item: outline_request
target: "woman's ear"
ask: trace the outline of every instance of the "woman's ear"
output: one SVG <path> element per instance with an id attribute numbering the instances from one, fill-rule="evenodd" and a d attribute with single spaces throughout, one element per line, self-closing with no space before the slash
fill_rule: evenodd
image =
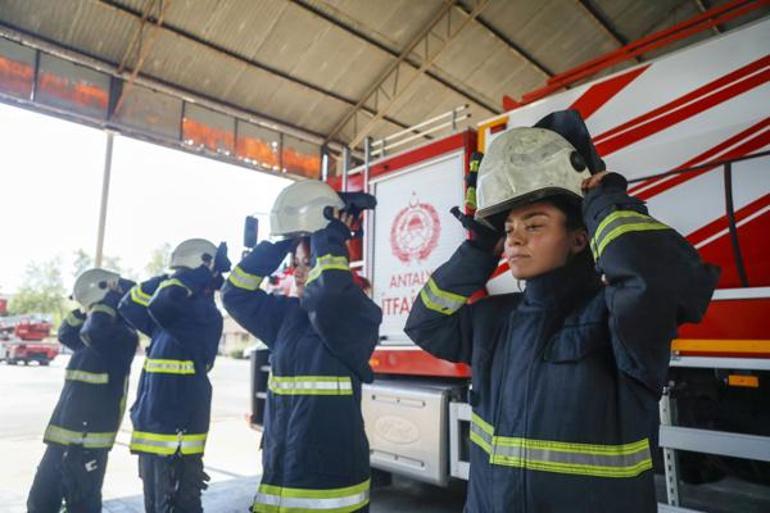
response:
<path id="1" fill-rule="evenodd" d="M 582 228 L 575 230 L 571 233 L 571 243 L 570 250 L 571 254 L 579 254 L 587 247 L 589 239 L 587 230 Z"/>

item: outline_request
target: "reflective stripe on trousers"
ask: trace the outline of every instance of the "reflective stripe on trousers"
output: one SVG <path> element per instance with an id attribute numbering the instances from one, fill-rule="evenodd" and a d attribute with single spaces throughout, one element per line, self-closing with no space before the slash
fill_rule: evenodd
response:
<path id="1" fill-rule="evenodd" d="M 109 380 L 109 373 L 95 373 L 79 370 L 65 370 L 65 381 L 77 381 L 92 384 L 108 384 Z"/>
<path id="2" fill-rule="evenodd" d="M 129 448 L 133 452 L 140 452 L 167 456 L 176 454 L 178 450 L 182 455 L 202 454 L 204 451 L 207 434 L 162 434 L 134 431 Z"/>
<path id="3" fill-rule="evenodd" d="M 268 384 L 269 390 L 275 394 L 280 395 L 352 395 L 352 381 L 350 377 L 344 376 L 275 376 L 271 375 Z"/>
<path id="4" fill-rule="evenodd" d="M 195 371 L 194 362 L 190 360 L 152 359 L 153 358 L 146 358 L 144 365 L 144 370 L 149 373 L 177 374 L 180 375 L 194 375 Z"/>
<path id="5" fill-rule="evenodd" d="M 252 507 L 252 513 L 349 513 L 365 507 L 369 502 L 370 479 L 364 482 L 350 487 L 331 489 L 312 489 L 290 488 L 264 484 L 260 485 Z"/>
<path id="6" fill-rule="evenodd" d="M 470 439 L 489 455 L 489 462 L 494 465 L 515 467 L 547 472 L 616 478 L 634 477 L 652 468 L 649 440 L 646 438 L 635 442 L 618 445 L 591 444 L 541 440 L 516 437 L 495 436 L 493 427 L 474 413 L 471 420 Z"/>
<path id="7" fill-rule="evenodd" d="M 51 424 L 49 424 L 44 435 L 44 441 L 56 443 L 62 445 L 81 445 L 85 448 L 93 449 L 112 448 L 117 432 L 90 433 L 74 431 Z"/>

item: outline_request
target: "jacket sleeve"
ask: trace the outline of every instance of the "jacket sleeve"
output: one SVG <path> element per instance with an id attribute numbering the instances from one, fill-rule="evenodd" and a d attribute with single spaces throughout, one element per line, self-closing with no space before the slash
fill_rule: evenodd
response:
<path id="1" fill-rule="evenodd" d="M 310 239 L 312 267 L 308 275 L 301 304 L 315 330 L 320 336 L 327 349 L 348 367 L 364 382 L 372 382 L 374 377 L 369 361 L 379 338 L 379 328 L 382 318 L 382 311 L 354 282 L 349 266 L 346 240 L 349 236 L 349 229 L 339 221 L 333 221 L 328 227 L 313 233 Z"/>
<path id="2" fill-rule="evenodd" d="M 117 310 L 121 296 L 115 292 L 110 292 L 102 301 L 92 306 L 81 330 L 81 339 L 88 346 L 109 359 L 113 357 L 121 357 L 125 354 L 134 354 L 137 338 L 135 333 L 127 326 Z M 133 340 L 133 348 L 124 346 L 131 346 Z"/>
<path id="3" fill-rule="evenodd" d="M 147 308 L 151 299 L 161 282 L 167 279 L 167 275 L 160 275 L 138 284 L 132 287 L 128 293 L 126 293 L 118 305 L 118 311 L 125 321 L 137 330 L 151 338 L 156 326 L 155 322 L 150 316 Z"/>
<path id="4" fill-rule="evenodd" d="M 439 267 L 431 276 L 416 298 L 405 325 L 405 332 L 415 343 L 434 356 L 453 362 L 471 363 L 473 330 L 472 323 L 474 305 L 467 304 L 468 298 L 474 293 L 482 289 L 499 262 L 498 258 L 486 251 L 480 250 L 471 241 L 464 241 L 450 259 Z"/>
<path id="5" fill-rule="evenodd" d="M 670 357 L 670 342 L 676 335 L 677 326 L 687 322 L 699 322 L 707 308 L 719 277 L 719 269 L 703 262 L 695 249 L 676 231 L 648 215 L 644 202 L 626 195 L 626 180 L 620 175 L 612 173 L 605 177 L 599 187 L 588 192 L 584 200 L 583 215 L 591 237 L 590 245 L 598 270 L 604 274 L 607 285 L 606 300 L 610 316 L 609 321 L 615 358 L 620 370 L 641 383 L 657 396 L 665 383 Z"/>
<path id="6" fill-rule="evenodd" d="M 80 332 L 87 316 L 78 309 L 75 309 L 68 313 L 64 320 L 62 321 L 57 334 L 57 337 L 60 343 L 74 351 L 81 349 L 84 345 L 80 337 Z"/>
<path id="7" fill-rule="evenodd" d="M 276 270 L 290 250 L 290 244 L 275 244 L 265 241 L 252 250 L 231 272 L 222 289 L 222 300 L 224 307 L 238 324 L 262 341 L 272 350 L 277 341 L 277 336 L 284 320 L 289 312 L 298 305 L 298 299 L 268 294 L 260 288 L 264 279 Z"/>
<path id="8" fill-rule="evenodd" d="M 212 272 L 203 265 L 194 270 L 183 269 L 176 272 L 169 278 L 159 284 L 147 306 L 150 316 L 158 325 L 176 339 L 182 341 L 196 336 L 200 326 L 199 319 L 195 306 L 195 298 L 202 294 L 204 289 L 211 281 L 213 277 Z"/>

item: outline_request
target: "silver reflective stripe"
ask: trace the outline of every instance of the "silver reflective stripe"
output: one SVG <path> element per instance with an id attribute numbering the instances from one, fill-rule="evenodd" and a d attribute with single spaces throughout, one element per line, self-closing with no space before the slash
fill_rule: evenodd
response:
<path id="1" fill-rule="evenodd" d="M 87 433 L 70 430 L 52 424 L 48 426 L 44 435 L 44 441 L 54 442 L 63 445 L 81 445 L 86 448 L 111 448 L 116 437 L 116 433 L 106 432 L 108 433 Z"/>
<path id="2" fill-rule="evenodd" d="M 369 490 L 365 490 L 354 495 L 344 497 L 330 498 L 311 498 L 289 497 L 272 495 L 261 493 L 257 493 L 254 500 L 255 504 L 261 504 L 283 508 L 300 508 L 304 510 L 317 511 L 321 511 L 355 506 L 360 505 L 361 507 L 369 501 Z"/>
<path id="3" fill-rule="evenodd" d="M 458 294 L 441 290 L 433 279 L 430 277 L 426 285 L 420 292 L 420 297 L 423 303 L 428 309 L 447 315 L 451 315 L 460 309 L 467 302 L 467 298 Z"/>
<path id="4" fill-rule="evenodd" d="M 568 452 L 549 449 L 537 449 L 520 446 L 507 446 L 495 444 L 493 448 L 492 457 L 503 456 L 507 458 L 522 459 L 529 461 L 536 461 L 578 466 L 607 467 L 634 467 L 650 458 L 649 448 L 645 448 L 637 452 L 629 454 L 605 455 Z"/>
<path id="5" fill-rule="evenodd" d="M 489 463 L 495 465 L 523 468 L 530 470 L 579 475 L 616 478 L 634 477 L 652 468 L 649 443 L 647 438 L 638 441 L 619 445 L 577 443 L 514 437 L 495 436 L 493 427 L 473 412 L 471 420 L 470 439 L 489 455 Z"/>
<path id="6" fill-rule="evenodd" d="M 352 395 L 352 382 L 350 377 L 340 376 L 341 377 L 310 376 L 282 377 L 271 376 L 269 380 L 269 388 L 274 394 L 297 395 Z"/>
<path id="7" fill-rule="evenodd" d="M 79 370 L 67 370 L 65 373 L 65 380 L 70 381 L 78 381 L 93 384 L 108 384 L 109 380 L 109 373 L 95 373 Z"/>

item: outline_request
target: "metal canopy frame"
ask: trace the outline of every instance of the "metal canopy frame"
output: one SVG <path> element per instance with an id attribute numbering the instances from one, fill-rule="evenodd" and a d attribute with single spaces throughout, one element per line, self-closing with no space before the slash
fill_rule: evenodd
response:
<path id="1" fill-rule="evenodd" d="M 351 121 L 354 126 L 354 134 L 348 145 L 355 147 L 369 135 L 376 125 L 394 106 L 397 102 L 424 73 L 432 66 L 436 59 L 468 24 L 479 15 L 488 4 L 489 0 L 477 0 L 474 8 L 470 14 L 453 28 L 452 23 L 452 12 L 456 0 L 446 0 L 435 14 L 407 45 L 396 60 L 392 62 L 380 76 L 374 80 L 363 96 L 354 107 L 347 112 L 327 135 L 327 139 L 335 138 Z M 416 51 L 421 52 L 422 65 L 405 80 L 400 80 L 400 69 L 407 57 Z M 357 117 L 363 106 L 372 101 L 377 114 L 366 122 L 362 128 L 358 128 Z M 380 106 L 380 98 L 385 97 L 385 104 Z M 437 48 L 434 42 L 438 42 Z"/>

